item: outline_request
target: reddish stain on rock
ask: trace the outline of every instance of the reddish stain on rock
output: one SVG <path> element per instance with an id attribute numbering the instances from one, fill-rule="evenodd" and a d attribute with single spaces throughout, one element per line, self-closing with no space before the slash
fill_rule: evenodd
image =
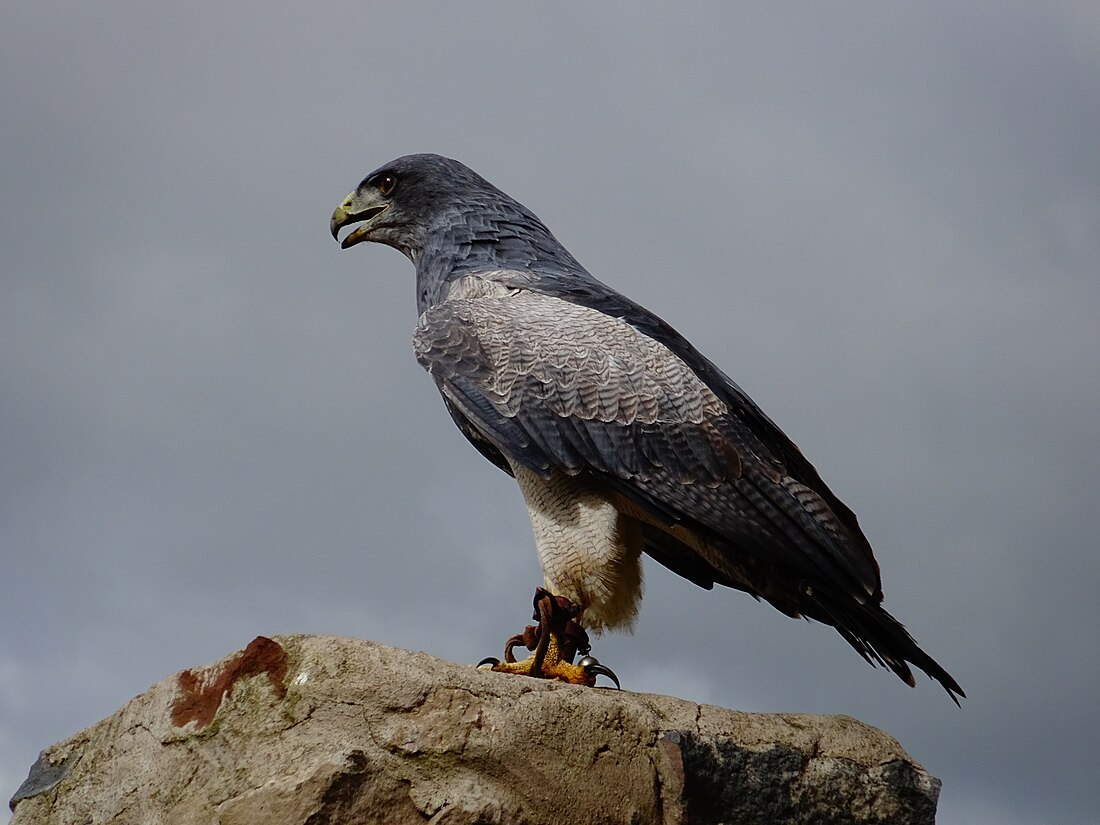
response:
<path id="1" fill-rule="evenodd" d="M 283 698 L 286 694 L 285 680 L 288 668 L 288 659 L 285 651 L 278 643 L 269 638 L 258 636 L 240 653 L 227 661 L 208 668 L 184 671 L 178 676 L 179 695 L 172 705 L 171 718 L 173 725 L 180 727 L 196 721 L 198 730 L 206 727 L 213 719 L 224 698 L 232 694 L 233 686 L 239 679 L 257 676 L 266 673 L 278 697 Z"/>

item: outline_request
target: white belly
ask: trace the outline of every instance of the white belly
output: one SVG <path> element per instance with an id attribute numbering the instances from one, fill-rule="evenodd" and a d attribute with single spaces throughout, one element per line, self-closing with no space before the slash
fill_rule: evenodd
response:
<path id="1" fill-rule="evenodd" d="M 632 627 L 642 593 L 641 538 L 631 520 L 623 518 L 611 502 L 579 479 L 555 472 L 548 480 L 522 467 L 512 467 L 527 506 L 546 587 L 553 593 L 567 597 L 583 610 L 579 621 L 587 630 L 598 633 L 607 628 Z"/>

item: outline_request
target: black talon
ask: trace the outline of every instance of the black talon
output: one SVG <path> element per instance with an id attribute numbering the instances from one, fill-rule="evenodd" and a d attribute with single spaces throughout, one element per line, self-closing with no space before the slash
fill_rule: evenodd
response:
<path id="1" fill-rule="evenodd" d="M 621 686 L 617 677 L 611 669 L 603 665 L 594 656 L 586 655 L 577 663 L 587 674 L 592 676 L 603 675 L 611 679 L 615 684 L 617 689 L 621 690 Z"/>
<path id="2" fill-rule="evenodd" d="M 482 660 L 477 664 L 476 668 L 481 668 L 486 665 L 494 666 L 499 664 L 500 660 L 496 658 L 492 657 L 487 657 Z"/>

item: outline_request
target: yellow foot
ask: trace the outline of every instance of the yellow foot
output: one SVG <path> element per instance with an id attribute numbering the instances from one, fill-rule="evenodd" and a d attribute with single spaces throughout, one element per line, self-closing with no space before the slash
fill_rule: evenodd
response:
<path id="1" fill-rule="evenodd" d="M 578 610 L 568 599 L 551 594 L 543 588 L 537 588 L 535 595 L 535 617 L 540 623 L 536 626 L 528 626 L 523 633 L 511 637 L 506 644 L 504 662 L 492 658 L 483 660 L 478 667 L 490 666 L 493 671 L 555 680 L 573 684 L 594 686 L 598 675 L 608 676 L 619 688 L 619 681 L 613 672 L 587 653 L 590 649 L 587 635 L 575 620 Z M 511 650 L 520 643 L 533 651 L 532 656 L 517 662 Z M 578 651 L 583 657 L 577 664 L 573 664 L 573 659 Z"/>

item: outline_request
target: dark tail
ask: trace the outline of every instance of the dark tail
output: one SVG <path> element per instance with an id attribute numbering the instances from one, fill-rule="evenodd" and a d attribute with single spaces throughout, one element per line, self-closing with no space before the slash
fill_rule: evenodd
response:
<path id="1" fill-rule="evenodd" d="M 823 614 L 811 616 L 834 627 L 847 642 L 869 663 L 888 667 L 912 688 L 916 684 L 909 664 L 914 665 L 942 686 L 957 706 L 960 698 L 965 698 L 965 693 L 953 677 L 930 656 L 923 651 L 901 623 L 877 603 L 862 604 L 842 595 L 838 598 L 819 596 L 814 600 Z"/>

